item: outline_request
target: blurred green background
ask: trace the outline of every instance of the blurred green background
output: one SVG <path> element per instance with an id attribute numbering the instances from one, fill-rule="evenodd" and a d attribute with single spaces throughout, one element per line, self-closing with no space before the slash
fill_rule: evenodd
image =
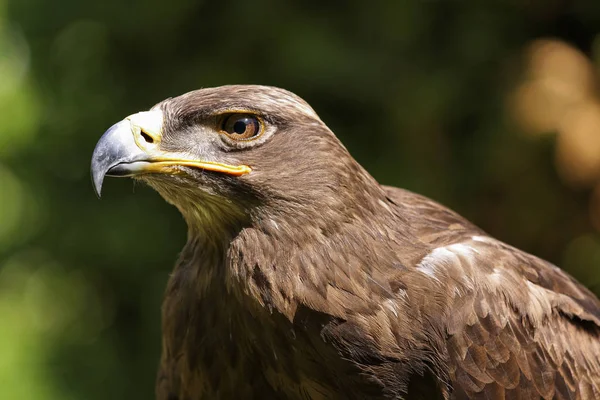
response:
<path id="1" fill-rule="evenodd" d="M 129 180 L 107 180 L 102 201 L 95 197 L 89 180 L 89 163 L 94 144 L 108 126 L 165 98 L 198 88 L 235 83 L 258 83 L 285 87 L 308 100 L 359 161 L 381 182 L 414 190 L 451 206 L 495 236 L 560 265 L 600 294 L 600 103 L 597 90 L 600 67 L 600 2 L 595 0 L 469 1 L 454 0 L 325 2 L 313 0 L 291 3 L 269 0 L 213 2 L 187 0 L 151 1 L 0 0 L 0 399 L 151 399 L 160 344 L 159 311 L 163 289 L 186 233 L 183 220 L 156 193 Z"/>

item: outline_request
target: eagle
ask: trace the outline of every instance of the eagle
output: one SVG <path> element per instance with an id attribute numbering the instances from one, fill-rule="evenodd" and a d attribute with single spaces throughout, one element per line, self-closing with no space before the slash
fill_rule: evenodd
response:
<path id="1" fill-rule="evenodd" d="M 99 196 L 105 176 L 132 177 L 152 187 L 169 203 L 177 207 L 188 225 L 188 238 L 167 284 L 162 309 L 162 353 L 156 384 L 156 397 L 161 400 L 227 399 L 600 399 L 600 301 L 585 287 L 555 265 L 499 241 L 453 211 L 419 194 L 378 183 L 352 156 L 307 102 L 287 90 L 261 85 L 232 85 L 193 91 L 158 103 L 148 111 L 133 114 L 109 128 L 96 144 L 91 163 L 92 182 Z"/>

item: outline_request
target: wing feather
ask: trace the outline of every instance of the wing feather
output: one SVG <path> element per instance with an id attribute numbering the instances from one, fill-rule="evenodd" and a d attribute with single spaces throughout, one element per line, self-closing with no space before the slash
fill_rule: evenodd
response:
<path id="1" fill-rule="evenodd" d="M 447 347 L 454 398 L 485 399 L 600 399 L 600 302 L 592 293 L 559 268 L 551 264 L 492 238 L 457 214 L 426 198 L 401 189 L 386 188 L 387 197 L 396 204 L 407 218 L 414 235 L 432 246 L 433 251 L 421 261 L 420 269 L 438 282 L 443 282 L 448 295 L 452 300 L 446 317 Z"/>

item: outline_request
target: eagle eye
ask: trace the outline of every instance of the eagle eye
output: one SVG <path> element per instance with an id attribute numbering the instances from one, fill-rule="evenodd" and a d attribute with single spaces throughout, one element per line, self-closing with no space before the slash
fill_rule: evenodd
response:
<path id="1" fill-rule="evenodd" d="M 220 126 L 221 133 L 222 133 L 234 140 L 243 141 L 254 139 L 261 135 L 264 130 L 264 125 L 258 116 L 250 114 L 244 114 L 237 113 L 225 115 L 222 119 Z"/>

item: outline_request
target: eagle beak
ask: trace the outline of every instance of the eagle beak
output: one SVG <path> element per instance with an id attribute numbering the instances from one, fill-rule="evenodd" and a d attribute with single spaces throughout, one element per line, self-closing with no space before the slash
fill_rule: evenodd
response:
<path id="1" fill-rule="evenodd" d="M 191 159 L 186 156 L 160 151 L 158 147 L 162 137 L 164 121 L 162 110 L 153 110 L 134 114 L 119 122 L 108 129 L 97 143 L 92 156 L 91 168 L 92 182 L 96 193 L 100 198 L 103 181 L 105 176 L 124 177 L 153 173 L 177 173 L 181 171 L 176 166 L 184 166 L 191 167 L 238 176 L 251 172 L 250 166 L 242 165 L 236 166 L 209 161 Z"/>

